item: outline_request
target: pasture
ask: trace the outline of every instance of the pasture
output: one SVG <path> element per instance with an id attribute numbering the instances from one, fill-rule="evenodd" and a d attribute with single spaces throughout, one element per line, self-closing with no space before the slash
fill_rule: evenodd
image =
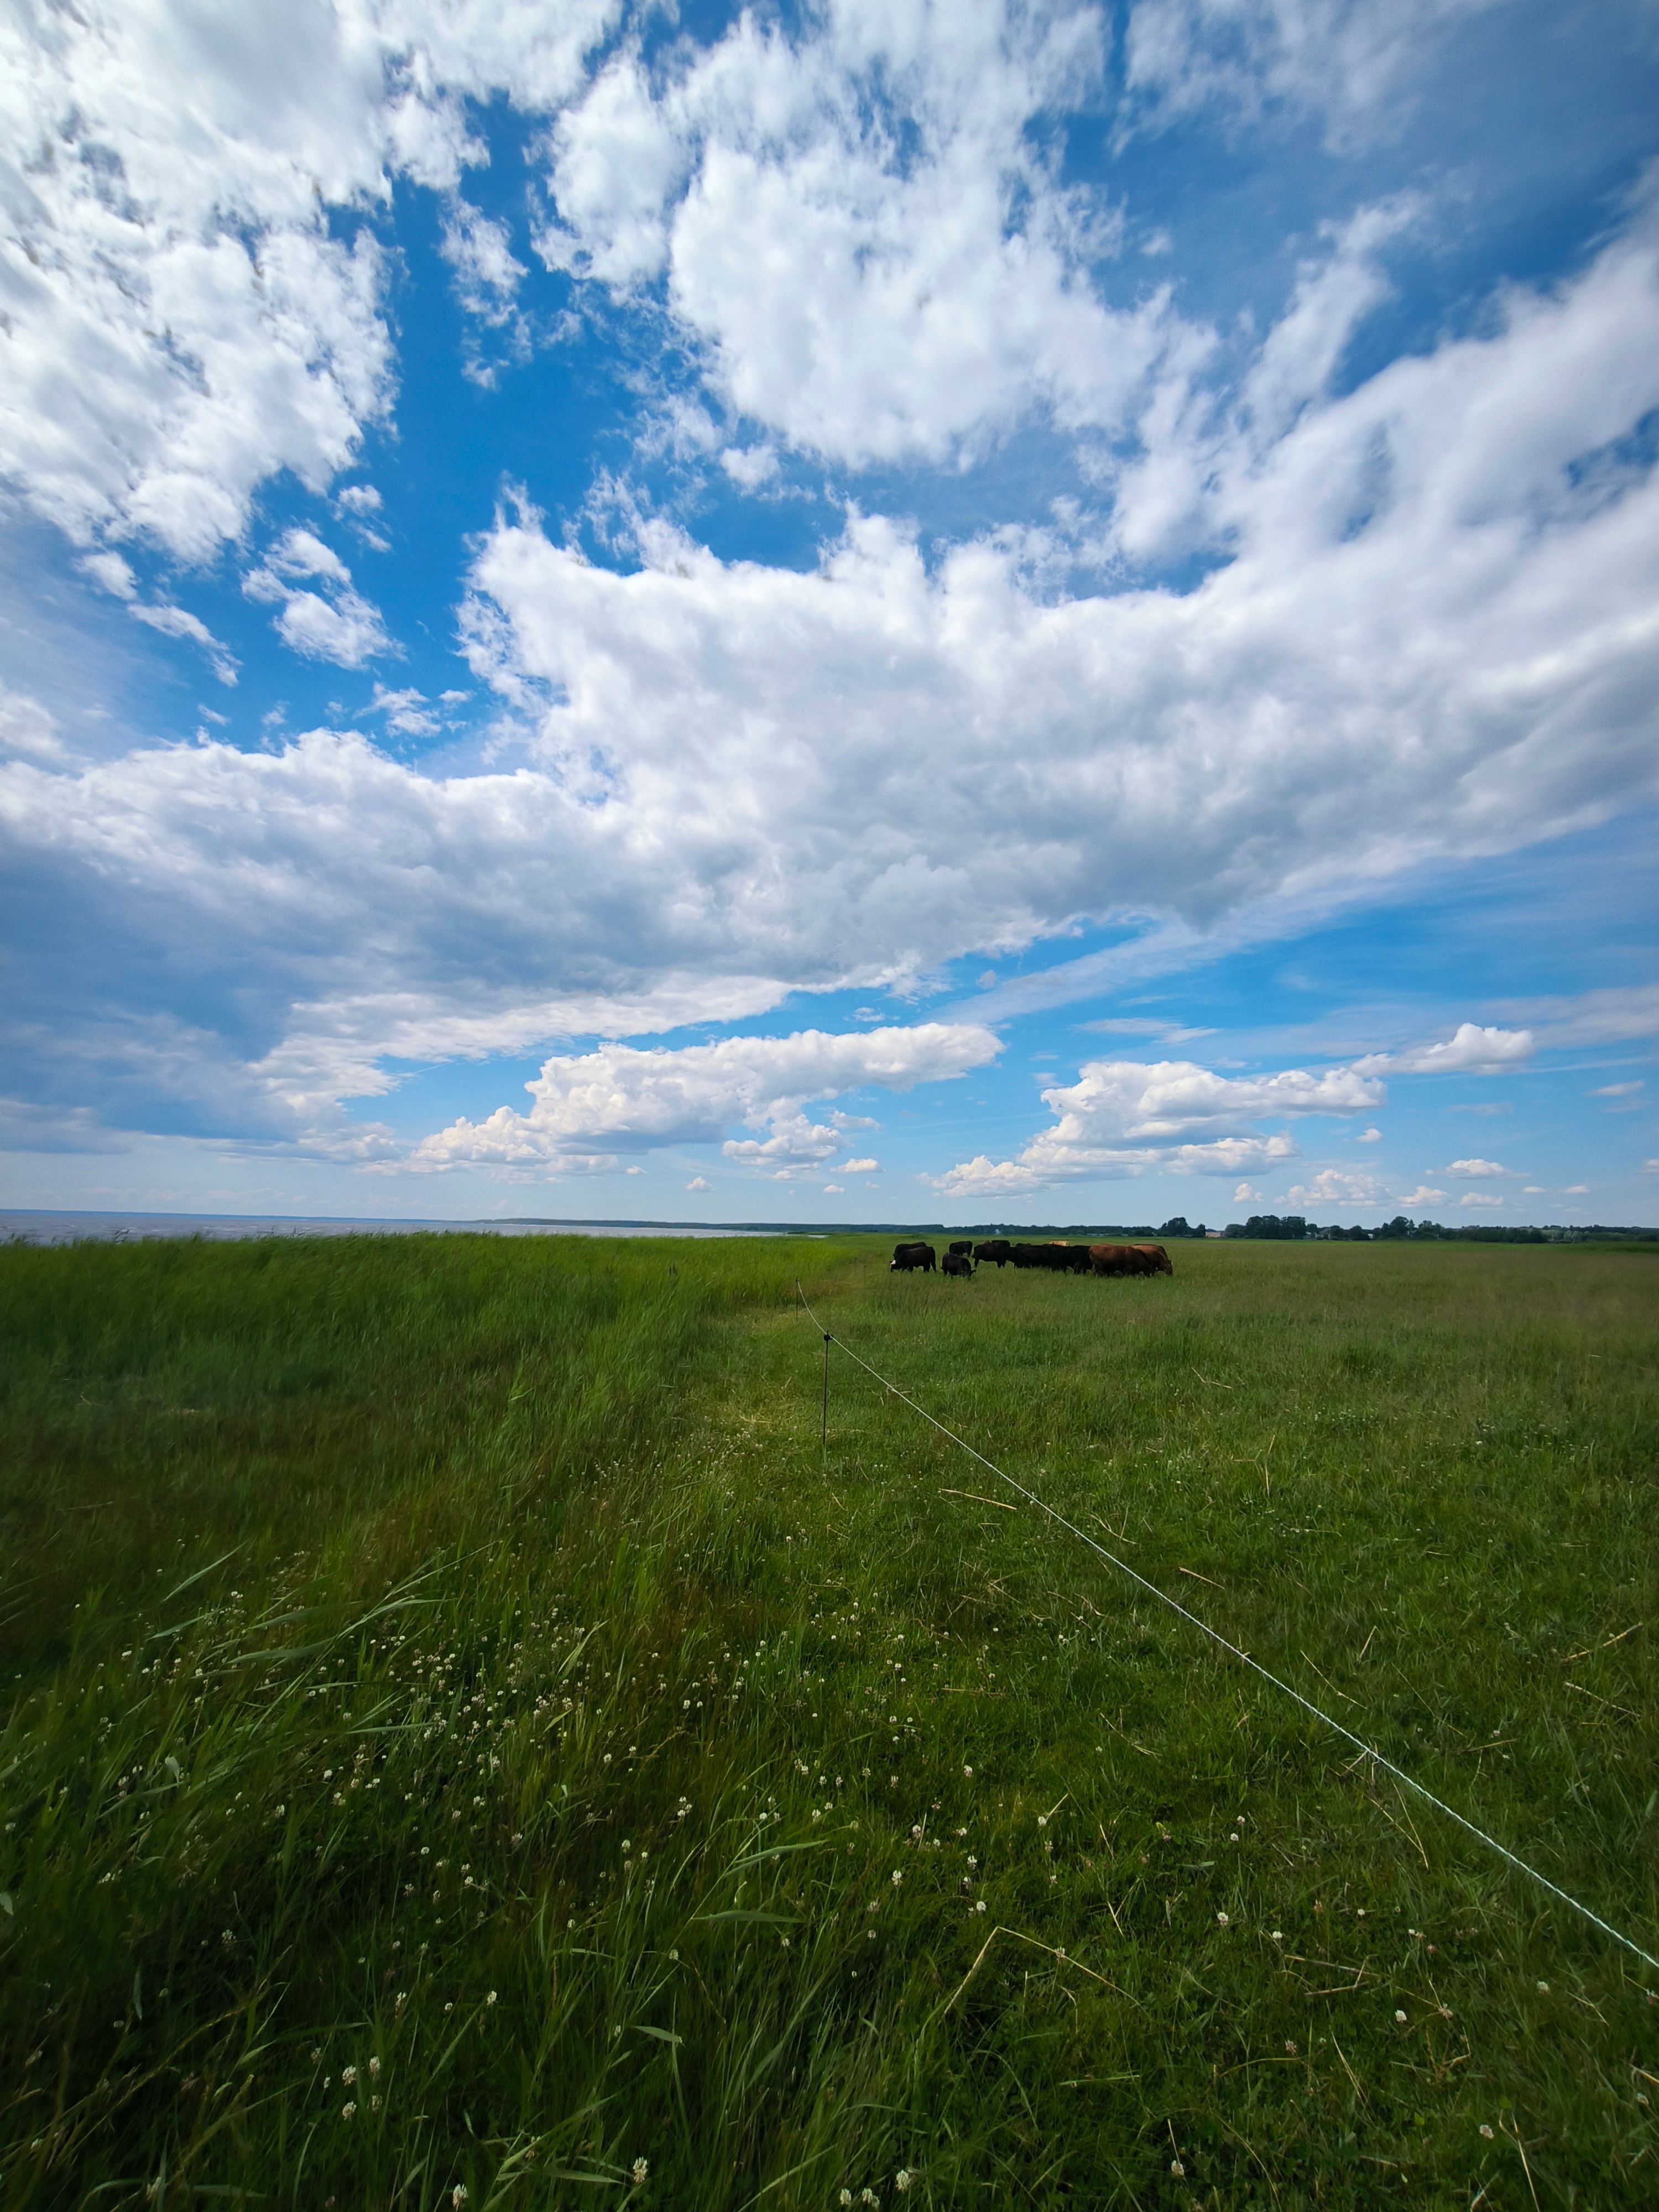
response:
<path id="1" fill-rule="evenodd" d="M 1659 1954 L 1658 1260 L 1645 1255 L 1535 1247 L 1176 1244 L 1174 1279 L 893 1276 L 872 1239 L 662 1243 L 450 1237 L 0 1251 L 0 2203 L 9 2208 L 238 2203 L 312 2208 L 1006 2206 L 1244 2207 L 1639 2205 L 1659 2200 L 1659 1979 L 1037 1516 L 837 1354 L 821 1453 L 822 1340 L 794 1304 L 796 1276 L 827 1326 L 992 1458 L 1636 1940 Z"/>

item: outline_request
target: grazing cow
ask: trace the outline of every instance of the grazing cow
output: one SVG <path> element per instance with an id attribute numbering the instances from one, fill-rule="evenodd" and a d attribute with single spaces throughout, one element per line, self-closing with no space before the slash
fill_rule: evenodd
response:
<path id="1" fill-rule="evenodd" d="M 919 1267 L 926 1272 L 936 1272 L 937 1258 L 934 1248 L 929 1243 L 919 1241 L 896 1244 L 889 1272 L 908 1272 Z"/>
<path id="2" fill-rule="evenodd" d="M 948 1247 L 950 1255 L 958 1256 L 971 1255 L 973 1252 L 973 1244 L 971 1240 L 953 1241 Z"/>
<path id="3" fill-rule="evenodd" d="M 1011 1259 L 1012 1249 L 1008 1240 L 1001 1238 L 981 1241 L 975 1246 L 973 1255 L 976 1262 L 993 1262 L 1000 1270 Z"/>
<path id="4" fill-rule="evenodd" d="M 1057 1271 L 1080 1273 L 1089 1273 L 1091 1264 L 1090 1247 L 1054 1242 L 1048 1249 L 1052 1255 L 1048 1264 Z"/>
<path id="5" fill-rule="evenodd" d="M 1045 1256 L 1045 1248 L 1023 1242 L 1017 1242 L 1009 1244 L 1008 1255 L 1011 1263 L 1019 1269 L 1046 1267 L 1048 1263 Z"/>
<path id="6" fill-rule="evenodd" d="M 974 1262 L 968 1254 L 953 1249 L 946 1254 L 942 1264 L 942 1272 L 945 1276 L 957 1278 L 971 1278 L 974 1272 Z"/>
<path id="7" fill-rule="evenodd" d="M 1162 1246 L 1102 1244 L 1088 1248 L 1093 1274 L 1102 1277 L 1148 1277 L 1159 1273 L 1173 1273 L 1173 1269 Z"/>

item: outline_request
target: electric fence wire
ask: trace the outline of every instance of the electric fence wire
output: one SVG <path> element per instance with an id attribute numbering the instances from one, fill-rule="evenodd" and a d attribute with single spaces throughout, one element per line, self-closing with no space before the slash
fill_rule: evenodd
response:
<path id="1" fill-rule="evenodd" d="M 948 1427 L 823 1325 L 805 1298 L 799 1280 L 795 1285 L 801 1306 L 823 1336 L 826 1349 L 832 1344 L 885 1389 L 1043 1515 L 1356 1749 L 1361 1754 L 1649 1966 L 1659 1973 L 1659 1960 L 1421 1784 L 1377 1750 L 1093 1538 Z M 827 1372 L 824 1420 L 827 1437 Z"/>

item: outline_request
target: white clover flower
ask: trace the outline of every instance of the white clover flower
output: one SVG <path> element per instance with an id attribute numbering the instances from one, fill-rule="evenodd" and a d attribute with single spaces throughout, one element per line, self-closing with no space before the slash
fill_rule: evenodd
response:
<path id="1" fill-rule="evenodd" d="M 349 2122 L 355 2115 L 356 2109 L 356 2101 L 349 2101 L 342 2107 L 341 2117 L 343 2121 Z"/>
<path id="2" fill-rule="evenodd" d="M 1494 2132 L 1490 2124 L 1483 2123 L 1480 2125 L 1479 2132 L 1482 2137 L 1490 2140 L 1493 2139 Z"/>
<path id="3" fill-rule="evenodd" d="M 467 2202 L 469 2193 L 465 2184 L 457 2183 L 452 2191 L 451 2200 L 452 2206 L 459 2212 L 459 2209 Z"/>
<path id="4" fill-rule="evenodd" d="M 382 2063 L 379 2056 L 372 2056 L 368 2063 L 368 2071 L 372 2078 L 378 2080 L 382 2069 Z"/>
<path id="5" fill-rule="evenodd" d="M 987 1910 L 987 1905 L 982 1899 L 975 1903 L 974 1911 L 979 1914 L 984 1914 Z"/>
<path id="6" fill-rule="evenodd" d="M 494 2006 L 497 2001 L 497 1993 L 494 1989 L 488 1992 L 485 2002 L 487 2006 Z"/>
<path id="7" fill-rule="evenodd" d="M 1216 1917 L 1218 1925 L 1224 1929 L 1230 1923 L 1230 1917 L 1224 1910 L 1217 1913 Z"/>
<path id="8" fill-rule="evenodd" d="M 342 2069 L 341 2081 L 349 2087 L 356 2083 L 357 2077 L 357 2069 L 355 2064 L 349 2064 Z"/>
<path id="9" fill-rule="evenodd" d="M 642 2185 L 648 2177 L 648 2161 L 643 2155 L 634 2160 L 630 2171 L 632 2180 L 635 2186 Z"/>
<path id="10" fill-rule="evenodd" d="M 896 1887 L 899 1887 L 902 1883 L 903 1877 L 902 1870 L 895 1869 L 890 1878 L 892 1886 Z"/>
<path id="11" fill-rule="evenodd" d="M 902 2194 L 908 2191 L 913 2178 L 908 2169 L 900 2168 L 895 2176 L 895 2189 Z"/>
<path id="12" fill-rule="evenodd" d="M 1402 2026 L 1407 2023 L 1407 2014 L 1403 2009 L 1396 2008 L 1395 2014 L 1395 2023 Z"/>
<path id="13" fill-rule="evenodd" d="M 1171 2160 L 1170 2170 L 1172 2176 L 1177 2179 L 1184 2179 L 1185 2168 L 1180 2159 L 1176 2157 Z"/>
<path id="14" fill-rule="evenodd" d="M 848 2187 L 842 2187 L 839 2193 L 837 2201 L 842 2207 L 851 2207 L 854 2201 L 852 2191 Z"/>

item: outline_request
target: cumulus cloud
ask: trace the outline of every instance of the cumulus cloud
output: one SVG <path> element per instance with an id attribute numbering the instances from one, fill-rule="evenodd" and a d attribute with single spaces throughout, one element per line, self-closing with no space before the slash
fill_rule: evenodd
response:
<path id="1" fill-rule="evenodd" d="M 863 1175 L 879 1172 L 879 1164 L 874 1158 L 854 1158 L 843 1162 L 837 1172 Z"/>
<path id="2" fill-rule="evenodd" d="M 290 528 L 262 562 L 244 577 L 243 590 L 247 598 L 281 606 L 276 627 L 286 643 L 306 657 L 326 660 L 345 668 L 358 668 L 370 659 L 398 649 L 386 633 L 379 611 L 354 589 L 349 571 L 332 550 L 306 528 Z"/>
<path id="3" fill-rule="evenodd" d="M 1465 1192 L 1457 1202 L 1464 1208 L 1489 1208 L 1501 1206 L 1504 1202 L 1502 1197 L 1496 1194 L 1475 1192 Z"/>
<path id="4" fill-rule="evenodd" d="M 1448 1194 L 1444 1189 L 1419 1185 L 1414 1191 L 1399 1195 L 1395 1202 L 1403 1206 L 1414 1206 L 1442 1202 L 1447 1199 Z"/>
<path id="5" fill-rule="evenodd" d="M 1462 1022 L 1449 1039 L 1430 1042 L 1397 1053 L 1372 1054 L 1357 1064 L 1365 1068 L 1401 1073 L 1492 1073 L 1511 1068 L 1531 1058 L 1536 1048 L 1532 1032 Z"/>
<path id="6" fill-rule="evenodd" d="M 1357 1133 L 1355 1142 L 1368 1145 L 1382 1141 L 1382 1131 L 1374 1126 Z"/>
<path id="7" fill-rule="evenodd" d="M 706 1192 L 713 1188 L 708 1179 L 701 1176 L 696 1176 L 688 1182 L 684 1187 L 688 1192 Z"/>
<path id="8" fill-rule="evenodd" d="M 143 601 L 138 596 L 138 582 L 130 563 L 118 553 L 106 550 L 84 556 L 77 565 L 100 587 L 125 603 L 131 616 L 161 635 L 192 641 L 208 653 L 219 681 L 232 687 L 237 683 L 237 662 L 198 616 L 171 603 Z"/>
<path id="9" fill-rule="evenodd" d="M 638 567 L 627 574 L 593 566 L 523 513 L 504 517 L 479 549 L 465 622 L 474 670 L 533 719 L 546 763 L 587 777 L 597 800 L 745 874 L 775 942 L 801 936 L 805 914 L 835 907 L 840 939 L 862 925 L 923 965 L 975 946 L 1016 944 L 1085 914 L 1178 912 L 1199 929 L 1256 901 L 1347 895 L 1422 860 L 1495 851 L 1599 817 L 1659 782 L 1659 643 L 1649 616 L 1659 587 L 1659 481 L 1638 461 L 1591 489 L 1583 462 L 1659 405 L 1659 258 L 1640 224 L 1553 296 L 1510 295 L 1492 330 L 1392 365 L 1336 399 L 1316 396 L 1267 432 L 1253 421 L 1205 471 L 1194 528 L 1226 532 L 1233 556 L 1194 588 L 1056 595 L 1044 562 L 1062 548 L 1055 531 L 958 544 L 932 562 L 890 520 L 854 514 L 812 571 L 724 561 L 660 520 L 638 526 Z M 1527 1056 L 1526 1032 L 1466 1023 L 1454 1036 L 1391 1058 L 1398 1072 L 1495 1071 Z"/>
<path id="10" fill-rule="evenodd" d="M 1042 1095 L 1055 1120 L 1014 1158 L 995 1163 L 982 1154 L 932 1180 L 950 1195 L 1015 1194 L 1083 1176 L 1130 1176 L 1158 1166 L 1180 1172 L 1232 1174 L 1264 1168 L 1294 1155 L 1297 1147 L 1286 1134 L 1263 1135 L 1249 1126 L 1261 1119 L 1358 1112 L 1382 1102 L 1381 1082 L 1344 1067 L 1316 1074 L 1298 1068 L 1267 1077 L 1226 1078 L 1192 1062 L 1098 1061 L 1084 1065 L 1076 1085 L 1047 1089 Z"/>
<path id="11" fill-rule="evenodd" d="M 803 1104 L 870 1085 L 904 1091 L 919 1083 L 951 1079 L 988 1062 L 1001 1048 L 991 1032 L 974 1025 L 933 1023 L 848 1034 L 807 1030 L 781 1037 L 733 1037 L 711 1044 L 644 1050 L 612 1043 L 577 1057 L 551 1057 L 527 1088 L 534 1103 L 525 1115 L 502 1106 L 481 1123 L 462 1119 L 423 1140 L 414 1155 L 417 1164 L 562 1163 L 568 1153 L 591 1152 L 601 1144 L 619 1150 L 721 1140 L 733 1122 L 770 1128 L 765 1139 L 726 1139 L 722 1152 L 740 1164 L 787 1176 L 798 1169 L 822 1166 L 846 1141 L 836 1121 L 815 1123 L 802 1111 Z"/>
<path id="12" fill-rule="evenodd" d="M 1102 82 L 1103 23 L 1093 8 L 1060 6 L 1025 11 L 988 3 L 885 13 L 834 0 L 817 17 L 792 30 L 748 13 L 712 48 L 684 47 L 651 75 L 631 48 L 616 56 L 554 127 L 549 182 L 555 215 L 536 242 L 548 264 L 599 282 L 625 300 L 653 281 L 724 405 L 799 448 L 851 465 L 946 458 L 1041 412 L 1068 428 L 1116 429 L 1153 365 L 1182 332 L 1163 292 L 1115 307 L 1100 296 L 1091 270 L 1115 247 L 1115 224 L 1060 184 L 1040 119 L 1087 101 Z"/>
<path id="13" fill-rule="evenodd" d="M 1299 1206 L 1327 1207 L 1374 1205 L 1383 1196 L 1383 1186 L 1376 1176 L 1328 1168 L 1318 1172 L 1309 1183 L 1293 1185 L 1285 1192 L 1286 1201 Z"/>
<path id="14" fill-rule="evenodd" d="M 377 681 L 368 712 L 385 715 L 386 729 L 403 735 L 429 736 L 435 734 L 441 726 L 437 716 L 430 711 L 424 694 L 413 687 L 391 690 Z"/>
<path id="15" fill-rule="evenodd" d="M 1523 1171 L 1517 1171 L 1494 1162 L 1478 1158 L 1451 1161 L 1444 1171 L 1451 1176 L 1469 1178 L 1492 1178 L 1505 1177 L 1522 1180 Z"/>
<path id="16" fill-rule="evenodd" d="M 385 419 L 392 395 L 392 348 L 382 305 L 386 260 L 362 214 L 388 203 L 396 178 L 453 191 L 464 163 L 481 157 L 463 103 L 501 94 L 526 109 L 550 109 L 577 89 L 586 54 L 616 19 L 618 0 L 573 0 L 554 10 L 529 0 L 302 0 L 291 8 L 181 10 L 160 0 L 88 0 L 73 9 L 15 8 L 0 24 L 0 179 L 9 233 L 0 255 L 9 404 L 0 413 L 0 467 L 40 513 L 83 544 L 98 532 L 144 533 L 179 557 L 199 561 L 245 530 L 256 488 L 284 468 L 315 492 L 354 459 L 366 427 Z"/>

